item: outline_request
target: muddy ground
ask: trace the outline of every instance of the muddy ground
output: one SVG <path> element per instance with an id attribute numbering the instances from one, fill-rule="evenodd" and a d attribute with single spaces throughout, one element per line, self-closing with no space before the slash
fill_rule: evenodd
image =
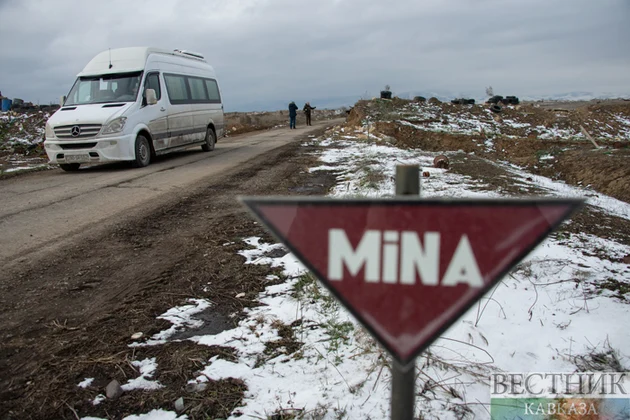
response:
<path id="1" fill-rule="evenodd" d="M 630 203 L 630 140 L 621 137 L 624 129 L 611 115 L 615 114 L 630 115 L 630 102 L 624 100 L 579 103 L 566 112 L 553 112 L 554 108 L 540 107 L 530 104 L 517 107 L 504 108 L 502 112 L 493 117 L 500 122 L 517 120 L 533 126 L 580 130 L 581 125 L 590 130 L 600 148 L 596 148 L 589 140 L 564 139 L 558 136 L 554 138 L 542 138 L 533 134 L 525 135 L 523 129 L 513 128 L 508 125 L 502 128 L 506 135 L 492 136 L 482 131 L 470 134 L 419 130 L 411 126 L 403 124 L 394 112 L 408 105 L 409 101 L 398 100 L 385 107 L 373 102 L 361 101 L 353 108 L 348 118 L 348 129 L 363 129 L 366 116 L 371 116 L 374 132 L 388 136 L 397 147 L 414 148 L 435 152 L 462 151 L 496 161 L 507 161 L 534 173 L 579 186 L 589 186 L 594 190 Z M 488 105 L 468 107 L 444 103 L 438 105 L 445 122 L 459 115 L 483 115 Z M 612 138 L 596 137 L 599 118 L 617 134 Z M 491 149 L 483 146 L 490 139 L 493 145 Z M 435 121 L 424 120 L 418 123 L 431 123 Z"/>
<path id="2" fill-rule="evenodd" d="M 270 282 L 265 279 L 271 272 L 267 266 L 244 265 L 244 259 L 235 253 L 245 246 L 241 239 L 253 235 L 269 237 L 236 199 L 237 195 L 304 194 L 325 194 L 335 179 L 328 174 L 309 175 L 305 169 L 314 163 L 313 148 L 301 146 L 301 140 L 259 157 L 184 199 L 174 201 L 153 214 L 139 214 L 102 236 L 84 239 L 63 252 L 15 271 L 2 273 L 3 293 L 10 305 L 2 309 L 3 321 L 0 326 L 0 419 L 76 419 L 76 413 L 114 419 L 155 408 L 173 409 L 173 401 L 182 396 L 187 398 L 187 414 L 192 418 L 223 418 L 240 404 L 246 386 L 239 380 L 210 381 L 208 389 L 196 395 L 184 394 L 186 380 L 193 379 L 202 362 L 214 356 L 233 360 L 234 352 L 229 346 L 205 347 L 184 342 L 152 347 L 128 348 L 133 333 L 140 332 L 147 336 L 168 328 L 171 323 L 155 318 L 170 308 L 184 304 L 187 298 L 205 298 L 215 303 L 205 317 L 213 320 L 203 332 L 219 331 L 235 326 L 242 317 L 242 309 L 256 304 L 254 299 Z M 139 374 L 130 361 L 156 356 L 159 367 L 154 378 L 167 387 L 153 392 L 128 392 L 115 401 L 105 401 L 95 406 L 89 402 L 113 379 L 123 383 Z M 86 376 L 97 378 L 87 389 L 76 387 Z"/>
<path id="3" fill-rule="evenodd" d="M 563 180 L 570 184 L 578 186 L 589 186 L 595 190 L 630 203 L 630 149 L 594 149 L 590 144 L 558 140 L 520 139 L 500 139 L 494 141 L 495 151 L 485 151 L 477 146 L 485 140 L 480 137 L 475 143 L 470 141 L 469 136 L 438 133 L 418 133 L 402 127 L 394 133 L 386 127 L 382 127 L 384 133 L 391 133 L 397 140 L 396 145 L 437 152 L 458 151 L 471 152 L 494 161 L 506 161 L 524 168 L 534 174 L 546 176 L 556 180 Z"/>
<path id="4" fill-rule="evenodd" d="M 188 298 L 205 298 L 215 303 L 211 310 L 202 315 L 207 322 L 202 332 L 209 333 L 235 326 L 243 315 L 242 309 L 256 305 L 256 296 L 271 282 L 265 279 L 273 270 L 266 266 L 244 265 L 244 259 L 235 253 L 245 247 L 241 239 L 254 235 L 272 240 L 235 198 L 239 195 L 290 195 L 325 194 L 335 178 L 327 172 L 308 173 L 305 169 L 316 165 L 315 146 L 305 147 L 298 141 L 251 161 L 185 198 L 174 200 L 157 212 L 140 214 L 98 237 L 86 238 L 45 261 L 36 261 L 15 271 L 2 273 L 3 295 L 10 304 L 2 309 L 3 321 L 0 325 L 0 419 L 76 419 L 78 414 L 115 419 L 157 408 L 173 410 L 173 402 L 183 395 L 187 402 L 185 413 L 192 419 L 226 417 L 242 400 L 247 385 L 238 380 L 209 381 L 208 389 L 199 393 L 187 393 L 185 386 L 208 359 L 216 356 L 229 360 L 236 358 L 230 345 L 207 347 L 185 342 L 175 342 L 153 347 L 129 348 L 131 334 L 142 332 L 146 337 L 168 328 L 171 323 L 155 318 L 170 308 L 184 304 Z M 482 152 L 466 137 L 411 132 L 383 121 L 377 128 L 396 139 L 397 145 L 435 151 L 456 150 L 475 151 L 475 156 L 460 154 L 452 159 L 452 170 L 483 180 L 493 187 L 516 194 L 537 194 L 535 190 L 521 190 L 506 172 L 482 159 L 504 160 L 528 167 L 532 171 L 582 185 L 591 184 L 595 189 L 628 201 L 628 151 L 624 149 L 593 149 L 587 145 L 525 138 L 498 140 L 494 152 Z M 89 403 L 113 378 L 122 383 L 139 375 L 131 361 L 155 357 L 158 366 L 154 379 L 165 385 L 164 389 L 148 392 L 137 391 L 125 392 L 117 401 L 106 400 L 95 406 Z M 591 233 L 630 245 L 630 222 L 589 209 L 576 215 L 566 230 Z M 284 344 L 299 344 L 292 335 L 292 327 L 279 325 L 278 329 Z M 557 158 L 548 167 L 541 165 L 540 154 L 552 154 Z M 96 380 L 84 390 L 76 385 L 88 376 Z M 620 299 L 624 299 L 623 285 L 616 285 Z"/>

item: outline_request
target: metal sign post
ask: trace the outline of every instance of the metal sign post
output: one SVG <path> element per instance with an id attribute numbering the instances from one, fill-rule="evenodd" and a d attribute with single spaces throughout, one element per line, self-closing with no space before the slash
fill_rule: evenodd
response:
<path id="1" fill-rule="evenodd" d="M 392 378 L 391 385 L 392 389 L 391 396 L 391 420 L 413 420 L 414 416 L 415 400 L 415 381 L 416 377 L 415 368 L 415 359 L 405 366 L 402 366 L 399 362 L 392 358 Z"/>
<path id="2" fill-rule="evenodd" d="M 396 360 L 392 357 L 391 406 L 391 420 L 413 420 L 414 416 L 415 398 L 415 358 L 404 367 Z M 420 195 L 420 173 L 418 165 L 398 165 L 396 169 L 395 189 L 396 195 Z"/>

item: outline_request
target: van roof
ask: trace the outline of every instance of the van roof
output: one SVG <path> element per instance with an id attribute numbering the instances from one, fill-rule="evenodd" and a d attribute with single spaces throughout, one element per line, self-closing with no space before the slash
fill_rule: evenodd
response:
<path id="1" fill-rule="evenodd" d="M 126 48 L 120 48 L 103 51 L 95 56 L 77 76 L 83 76 L 98 75 L 114 73 L 122 73 L 140 71 L 144 69 L 147 59 L 150 54 L 162 54 L 176 56 L 206 63 L 206 61 L 202 55 L 182 50 L 169 50 L 151 47 L 128 47 Z"/>

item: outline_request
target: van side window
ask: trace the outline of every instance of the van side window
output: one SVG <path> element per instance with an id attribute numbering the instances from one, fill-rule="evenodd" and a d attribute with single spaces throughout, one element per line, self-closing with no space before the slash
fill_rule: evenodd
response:
<path id="1" fill-rule="evenodd" d="M 161 92 L 159 78 L 159 74 L 157 73 L 153 73 L 148 75 L 145 81 L 145 91 L 148 89 L 154 89 L 158 102 L 161 98 Z"/>
<path id="2" fill-rule="evenodd" d="M 190 103 L 190 97 L 187 85 L 185 76 L 182 76 L 170 74 L 164 74 L 164 78 L 166 85 L 170 103 L 173 104 L 181 104 Z"/>
<path id="3" fill-rule="evenodd" d="M 171 73 L 165 73 L 163 74 L 169 98 L 170 104 L 191 104 L 208 103 L 221 104 L 221 99 L 219 89 L 216 80 L 201 77 L 180 75 Z"/>
<path id="4" fill-rule="evenodd" d="M 220 103 L 221 101 L 220 95 L 217 83 L 215 80 L 208 79 L 204 79 L 209 97 L 210 102 L 215 103 Z"/>
<path id="5" fill-rule="evenodd" d="M 204 85 L 204 80 L 199 78 L 188 77 L 188 82 L 191 94 L 192 100 L 194 102 L 208 102 L 208 94 Z"/>

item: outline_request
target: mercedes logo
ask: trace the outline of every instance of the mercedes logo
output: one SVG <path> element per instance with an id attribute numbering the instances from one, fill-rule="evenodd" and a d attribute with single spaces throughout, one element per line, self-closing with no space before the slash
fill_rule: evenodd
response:
<path id="1" fill-rule="evenodd" d="M 77 137 L 81 134 L 81 130 L 80 126 L 76 125 L 71 128 L 71 134 L 73 137 Z"/>

